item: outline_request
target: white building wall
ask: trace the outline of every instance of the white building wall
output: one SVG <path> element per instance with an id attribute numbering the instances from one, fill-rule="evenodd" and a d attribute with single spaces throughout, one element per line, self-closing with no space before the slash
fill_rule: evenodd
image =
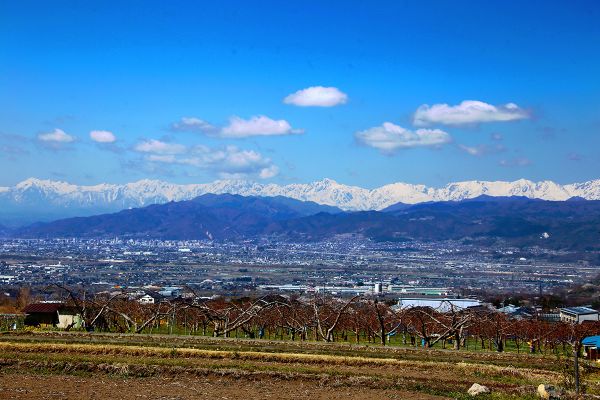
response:
<path id="1" fill-rule="evenodd" d="M 600 321 L 600 313 L 580 315 L 574 315 L 569 313 L 561 312 L 560 315 L 560 319 L 562 322 L 571 323 L 581 323 L 584 321 Z"/>
<path id="2" fill-rule="evenodd" d="M 67 314 L 63 315 L 59 314 L 58 317 L 58 322 L 57 327 L 61 329 L 64 329 L 70 326 L 73 328 L 80 328 L 81 326 L 81 321 L 82 321 L 79 315 L 71 315 Z"/>
<path id="3" fill-rule="evenodd" d="M 600 320 L 599 318 L 599 314 L 591 314 L 587 315 L 580 315 L 578 319 L 579 324 L 580 323 L 584 321 L 596 321 Z"/>

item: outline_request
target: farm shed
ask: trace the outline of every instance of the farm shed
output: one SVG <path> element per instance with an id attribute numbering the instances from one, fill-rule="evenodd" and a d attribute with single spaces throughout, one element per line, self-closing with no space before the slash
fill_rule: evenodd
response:
<path id="1" fill-rule="evenodd" d="M 25 325 L 34 326 L 56 327 L 61 329 L 72 328 L 80 328 L 82 325 L 82 318 L 73 308 L 69 307 L 62 303 L 52 302 L 43 302 L 39 303 L 33 303 L 28 305 L 22 310 L 25 315 Z"/>

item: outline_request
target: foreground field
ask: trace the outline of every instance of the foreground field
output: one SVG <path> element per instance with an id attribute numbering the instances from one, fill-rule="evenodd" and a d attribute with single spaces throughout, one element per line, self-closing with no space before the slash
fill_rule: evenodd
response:
<path id="1" fill-rule="evenodd" d="M 0 374 L 0 398 L 47 399 L 104 399 L 117 398 L 125 400 L 136 399 L 196 399 L 200 398 L 223 399 L 268 399 L 293 398 L 330 399 L 361 399 L 374 398 L 427 400 L 432 399 L 443 399 L 443 397 L 403 391 L 354 387 L 327 387 L 314 382 L 278 380 L 241 380 L 229 377 L 206 376 L 201 379 L 188 377 L 174 378 L 163 377 L 149 379 L 113 377 L 48 376 L 24 375 L 15 376 Z"/>
<path id="2" fill-rule="evenodd" d="M 27 333 L 0 335 L 0 398 L 104 398 L 117 397 L 125 399 L 161 398 L 182 399 L 203 397 L 218 398 L 271 398 L 307 396 L 314 398 L 406 398 L 423 399 L 446 398 L 467 398 L 466 391 L 475 381 L 492 389 L 491 399 L 534 398 L 536 386 L 542 383 L 561 385 L 569 378 L 565 372 L 566 360 L 548 356 L 414 349 L 317 343 L 263 341 L 177 336 L 58 333 Z M 598 374 L 592 371 L 585 376 L 588 393 L 599 393 Z"/>

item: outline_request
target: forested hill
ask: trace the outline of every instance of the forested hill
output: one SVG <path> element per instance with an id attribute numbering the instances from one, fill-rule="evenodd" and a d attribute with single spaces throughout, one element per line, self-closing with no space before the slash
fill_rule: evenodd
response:
<path id="1" fill-rule="evenodd" d="M 284 198 L 259 197 L 231 195 L 203 195 L 192 200 L 156 205 L 90 217 L 65 219 L 52 222 L 35 224 L 12 232 L 11 237 L 139 237 L 169 239 L 216 239 L 221 240 L 247 238 L 269 235 L 286 240 L 321 240 L 336 234 L 356 233 L 378 241 L 465 239 L 479 241 L 482 245 L 500 240 L 516 246 L 538 246 L 556 249 L 581 250 L 600 250 L 600 201 L 548 201 L 514 197 L 483 197 L 456 202 L 452 201 L 393 206 L 384 211 L 342 212 L 336 208 Z"/>

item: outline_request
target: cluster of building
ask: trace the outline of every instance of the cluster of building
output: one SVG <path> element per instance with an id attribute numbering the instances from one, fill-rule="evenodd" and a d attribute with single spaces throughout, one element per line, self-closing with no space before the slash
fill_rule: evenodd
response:
<path id="1" fill-rule="evenodd" d="M 341 236 L 320 242 L 295 243 L 279 242 L 274 239 L 249 240 L 241 242 L 77 239 L 27 240 L 0 240 L 0 286 L 43 286 L 54 283 L 95 287 L 101 290 L 116 286 L 126 287 L 159 286 L 192 286 L 227 295 L 247 294 L 263 290 L 304 290 L 311 287 L 325 287 L 332 292 L 364 292 L 369 283 L 381 282 L 380 292 L 413 295 L 412 291 L 438 291 L 441 297 L 445 289 L 473 291 L 493 289 L 502 292 L 536 292 L 541 288 L 546 292 L 589 279 L 596 274 L 597 268 L 591 264 L 559 262 L 561 254 L 538 254 L 535 249 L 524 250 L 501 247 L 483 250 L 474 246 L 454 242 L 432 243 L 409 242 L 405 243 L 379 243 L 355 236 Z"/>

